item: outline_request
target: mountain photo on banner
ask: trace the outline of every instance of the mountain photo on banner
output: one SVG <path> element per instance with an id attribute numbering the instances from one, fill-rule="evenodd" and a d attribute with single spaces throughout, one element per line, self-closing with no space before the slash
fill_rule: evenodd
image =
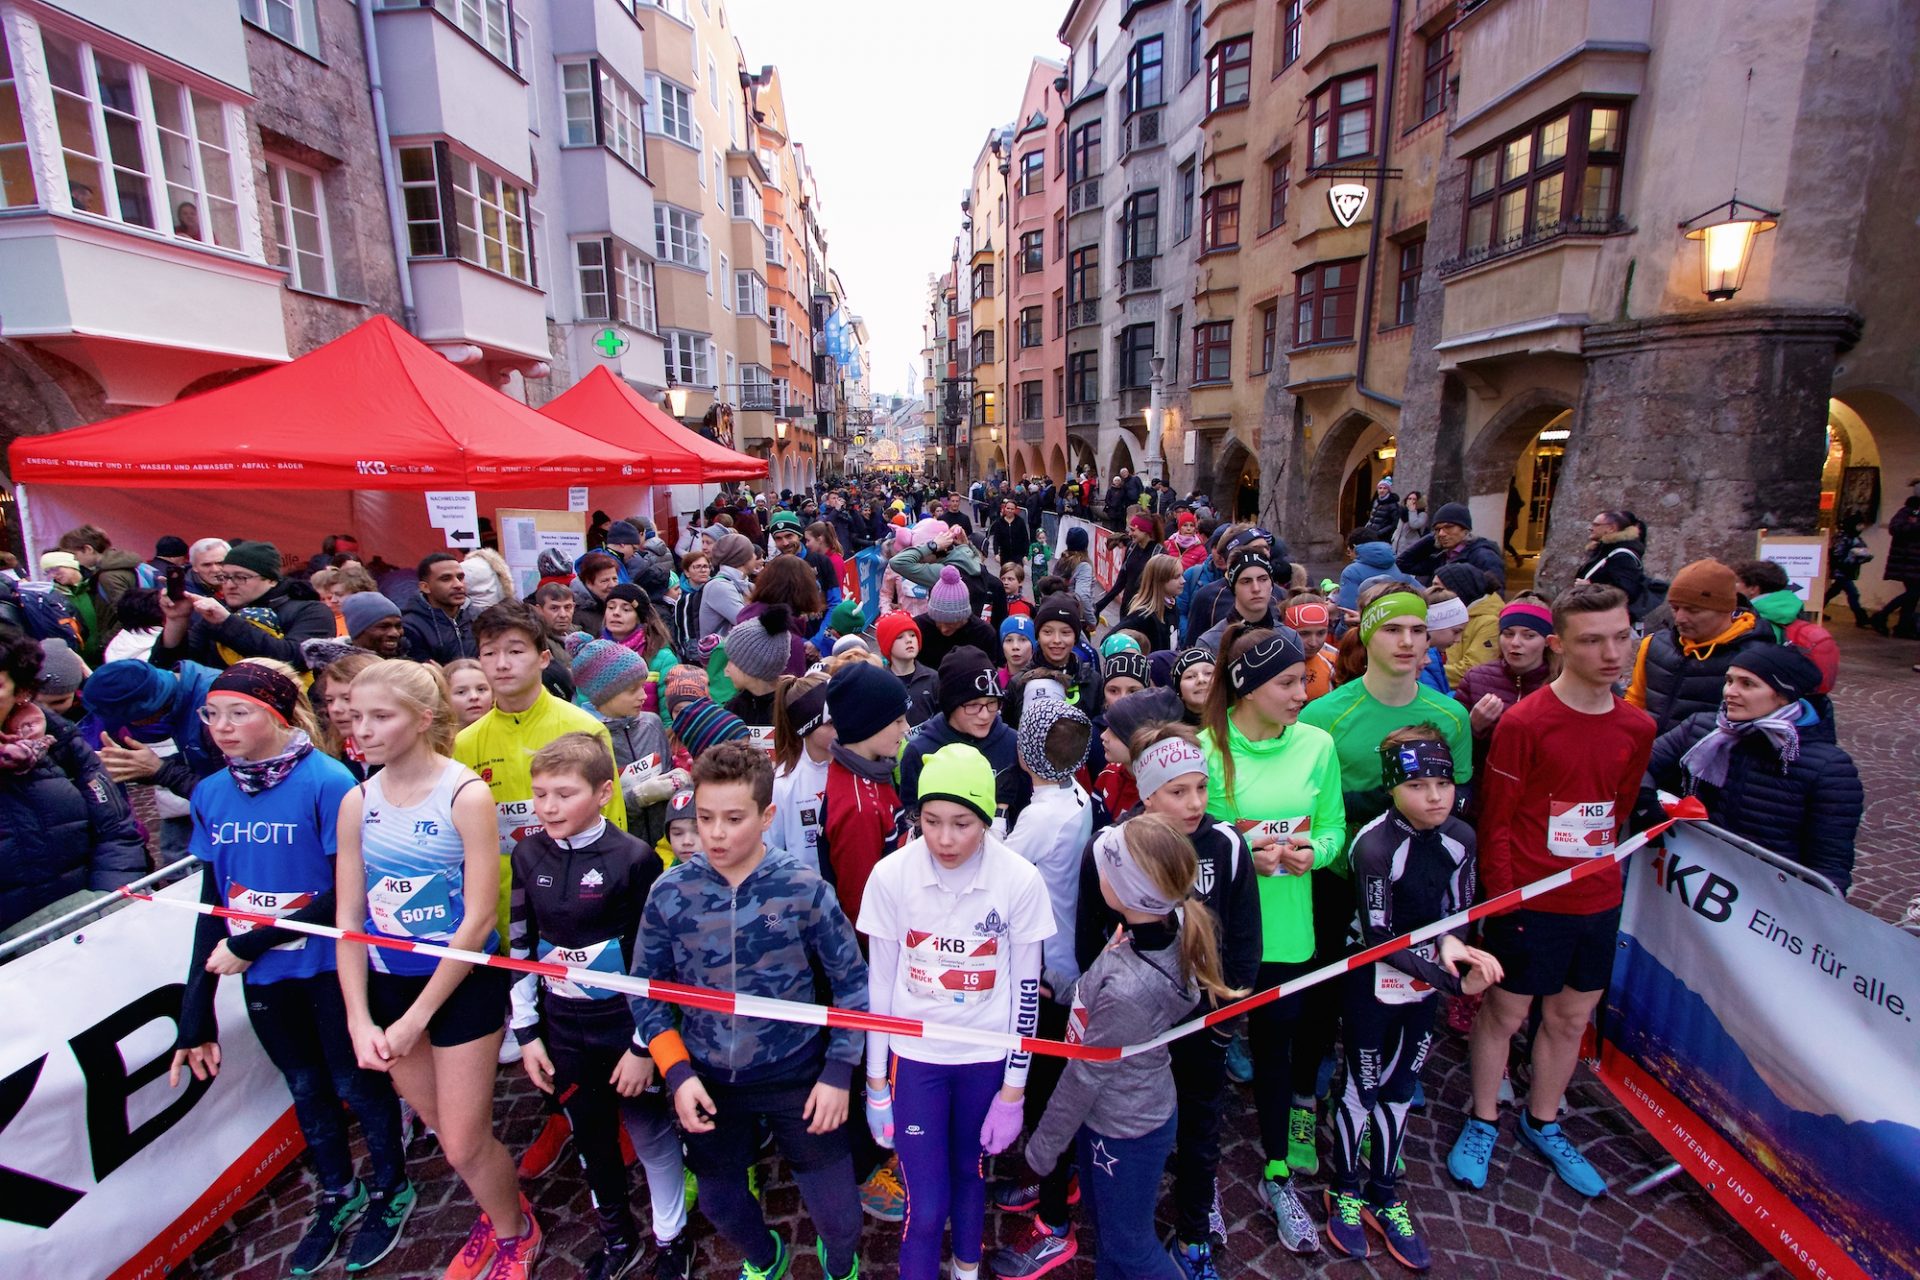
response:
<path id="1" fill-rule="evenodd" d="M 1682 831 L 1670 836 L 1665 860 L 1633 868 L 1602 1033 L 1749 1159 L 1875 1280 L 1910 1277 L 1920 1249 L 1920 1042 L 1913 1019 L 1920 1008 L 1920 941 L 1798 880 L 1782 880 L 1744 854 L 1706 836 Z M 1727 904 L 1704 913 L 1687 900 L 1711 871 Z M 1686 882 L 1668 872 L 1676 865 L 1692 869 Z"/>

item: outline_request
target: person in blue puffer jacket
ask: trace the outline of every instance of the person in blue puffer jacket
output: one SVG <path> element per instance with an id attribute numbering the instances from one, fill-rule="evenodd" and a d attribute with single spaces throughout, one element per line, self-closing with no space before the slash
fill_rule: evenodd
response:
<path id="1" fill-rule="evenodd" d="M 1406 583 L 1418 590 L 1420 585 L 1414 577 L 1397 567 L 1391 542 L 1380 540 L 1378 531 L 1369 527 L 1353 530 L 1346 537 L 1354 559 L 1342 571 L 1335 603 L 1341 609 L 1356 610 L 1359 592 L 1367 582 L 1380 578 Z"/>
<path id="2" fill-rule="evenodd" d="M 226 767 L 225 758 L 213 744 L 199 713 L 218 670 L 184 659 L 171 672 L 137 659 L 123 659 L 102 664 L 85 683 L 82 696 L 88 712 L 78 728 L 87 745 L 99 753 L 110 775 L 120 784 L 147 783 L 164 789 L 189 800 L 198 782 Z M 150 745 L 172 741 L 175 752 L 165 756 L 157 755 Z"/>

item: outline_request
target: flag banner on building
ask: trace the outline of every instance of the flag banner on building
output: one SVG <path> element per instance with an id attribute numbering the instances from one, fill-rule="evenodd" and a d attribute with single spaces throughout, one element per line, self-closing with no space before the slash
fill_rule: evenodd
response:
<path id="1" fill-rule="evenodd" d="M 167 1080 L 196 918 L 189 912 L 142 909 L 112 913 L 0 968 L 0 1274 L 68 1280 L 157 1280 L 182 1261 L 304 1148 L 284 1082 L 252 1034 L 240 979 L 222 981 L 217 1004 L 222 1056 L 218 1078 L 170 1087 Z M 160 896 L 198 901 L 199 875 L 162 890 Z"/>
<path id="2" fill-rule="evenodd" d="M 1920 1245 L 1920 1126 L 1920 940 L 1758 860 L 1699 824 L 1683 824 L 1667 834 L 1664 851 L 1636 861 L 1626 892 L 1619 953 L 1602 1022 L 1601 1077 L 1670 1153 L 1740 1224 L 1797 1276 L 1881 1280 L 1911 1276 Z"/>
<path id="3" fill-rule="evenodd" d="M 858 580 L 858 599 L 868 624 L 873 624 L 879 616 L 882 586 L 887 563 L 886 555 L 877 547 L 870 546 L 856 553 L 849 563 Z"/>

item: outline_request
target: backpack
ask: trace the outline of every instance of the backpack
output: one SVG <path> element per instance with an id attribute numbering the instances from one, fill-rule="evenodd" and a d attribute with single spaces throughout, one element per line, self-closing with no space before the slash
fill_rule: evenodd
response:
<path id="1" fill-rule="evenodd" d="M 35 582 L 15 582 L 0 575 L 0 624 L 11 625 L 33 639 L 60 639 L 77 653 L 81 652 L 84 638 L 78 617 L 52 584 Z"/>

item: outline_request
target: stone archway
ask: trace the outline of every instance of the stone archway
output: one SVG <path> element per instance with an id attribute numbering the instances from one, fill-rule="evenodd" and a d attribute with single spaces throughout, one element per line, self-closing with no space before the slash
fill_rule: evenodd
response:
<path id="1" fill-rule="evenodd" d="M 1048 453 L 1046 472 L 1056 483 L 1064 483 L 1068 475 L 1068 467 L 1066 455 L 1060 445 L 1055 444 Z"/>
<path id="2" fill-rule="evenodd" d="M 1261 470 L 1257 459 L 1237 436 L 1227 433 L 1223 438 L 1213 463 L 1209 495 L 1218 516 L 1229 521 L 1257 521 L 1259 517 L 1259 479 Z M 1252 477 L 1251 489 L 1243 483 L 1243 477 Z"/>
<path id="3" fill-rule="evenodd" d="M 1364 435 L 1372 432 L 1387 436 L 1387 427 L 1367 415 L 1354 410 L 1338 420 L 1320 437 L 1308 469 L 1305 520 L 1299 523 L 1307 541 L 1303 551 L 1321 559 L 1335 559 L 1339 556 L 1350 521 L 1340 507 L 1342 487 L 1348 473 L 1348 459 Z"/>
<path id="4" fill-rule="evenodd" d="M 1573 403 L 1561 392 L 1536 387 L 1510 398 L 1478 432 L 1467 449 L 1464 459 L 1465 494 L 1443 494 L 1436 491 L 1432 496 L 1434 506 L 1447 501 L 1470 501 L 1496 494 L 1503 503 L 1506 487 L 1519 455 L 1538 432 L 1556 417 L 1575 409 Z"/>
<path id="5" fill-rule="evenodd" d="M 1137 474 L 1138 468 L 1134 458 L 1131 439 L 1124 432 L 1115 436 L 1109 455 L 1108 465 L 1099 472 L 1103 484 L 1123 467 L 1127 468 Z"/>
<path id="6" fill-rule="evenodd" d="M 1886 580 L 1881 571 L 1888 557 L 1887 521 L 1902 508 L 1912 479 L 1920 474 L 1920 407 L 1910 393 L 1890 388 L 1868 386 L 1836 391 L 1829 404 L 1830 427 L 1846 432 L 1850 466 L 1878 468 L 1878 504 L 1860 502 L 1853 477 L 1842 476 L 1843 492 L 1836 495 L 1836 507 L 1857 512 L 1864 506 L 1871 518 L 1863 533 L 1874 559 L 1859 576 L 1859 590 L 1870 609 L 1898 594 L 1898 584 Z M 1831 604 L 1841 607 L 1838 596 Z"/>

